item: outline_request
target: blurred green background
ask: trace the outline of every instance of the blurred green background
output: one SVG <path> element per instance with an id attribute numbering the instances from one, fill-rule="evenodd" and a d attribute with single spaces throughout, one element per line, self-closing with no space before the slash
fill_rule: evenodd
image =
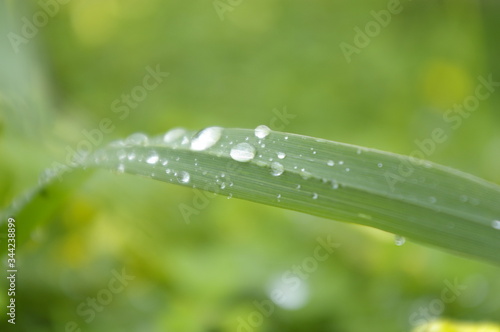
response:
<path id="1" fill-rule="evenodd" d="M 0 0 L 0 197 L 3 207 L 37 182 L 40 172 L 56 163 L 64 164 L 66 156 L 105 118 L 113 120 L 114 130 L 103 136 L 101 145 L 138 131 L 156 136 L 174 127 L 197 129 L 209 126 L 254 128 L 262 123 L 280 130 L 408 154 L 419 148 L 415 141 L 430 138 L 433 128 L 444 128 L 449 138 L 427 158 L 500 184 L 500 93 L 494 91 L 455 129 L 445 119 L 448 111 L 475 94 L 479 76 L 500 81 L 499 51 L 500 5 L 497 1 L 441 0 L 403 1 L 337 1 L 223 0 L 219 1 L 101 0 L 52 0 L 30 1 Z M 500 321 L 500 281 L 498 268 L 411 243 L 396 247 L 392 235 L 355 225 L 350 225 L 224 197 L 214 197 L 186 224 L 178 206 L 194 202 L 194 190 L 145 179 L 99 171 L 80 186 L 66 188 L 70 194 L 48 223 L 33 230 L 28 243 L 18 249 L 17 326 L 6 324 L 5 306 L 8 300 L 2 277 L 0 330 L 33 331 L 92 331 L 408 331 L 435 316 L 465 321 Z M 318 239 L 330 237 L 341 246 L 301 282 L 302 293 L 291 292 L 288 299 L 298 307 L 293 310 L 270 302 L 268 291 L 283 274 L 313 255 Z M 150 70 L 158 69 L 169 74 L 154 89 L 140 90 Z M 108 299 L 109 284 L 124 270 L 135 278 Z M 450 304 L 438 305 L 448 281 L 464 288 Z M 98 295 L 106 304 L 82 315 L 81 304 Z M 399 11 L 381 24 L 374 18 L 393 6 Z M 340 45 L 355 46 L 361 39 L 366 43 L 347 57 Z M 122 96 L 147 90 L 126 107 Z M 5 239 L 1 239 L 2 257 L 7 257 Z M 371 37 L 356 36 L 368 27 Z M 254 303 L 266 303 L 268 313 Z"/>

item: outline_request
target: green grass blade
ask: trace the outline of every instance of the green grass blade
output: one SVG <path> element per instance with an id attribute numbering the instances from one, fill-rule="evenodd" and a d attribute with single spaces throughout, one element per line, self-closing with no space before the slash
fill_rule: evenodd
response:
<path id="1" fill-rule="evenodd" d="M 93 154 L 86 162 L 86 167 L 96 167 L 134 174 L 265 204 L 298 211 L 339 221 L 355 223 L 373 227 L 456 253 L 500 264 L 500 187 L 471 175 L 426 161 L 416 160 L 403 156 L 361 147 L 292 134 L 242 129 L 225 129 L 213 127 L 197 133 L 175 128 L 164 136 L 149 138 L 141 134 L 135 134 L 123 141 L 115 142 Z M 194 208 L 187 205 L 181 208 L 187 222 Z"/>

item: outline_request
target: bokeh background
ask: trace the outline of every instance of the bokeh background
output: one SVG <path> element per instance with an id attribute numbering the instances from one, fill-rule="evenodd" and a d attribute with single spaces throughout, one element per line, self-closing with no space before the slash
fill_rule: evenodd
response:
<path id="1" fill-rule="evenodd" d="M 500 92 L 494 91 L 455 129 L 443 119 L 447 111 L 475 93 L 479 76 L 500 81 L 499 49 L 500 5 L 497 1 L 445 0 L 397 1 L 375 0 L 354 1 L 208 0 L 183 1 L 137 0 L 52 0 L 30 1 L 0 0 L 0 199 L 3 207 L 37 182 L 40 173 L 55 162 L 63 163 L 70 149 L 74 149 L 85 137 L 82 131 L 96 129 L 103 118 L 111 118 L 116 128 L 102 138 L 102 144 L 140 131 L 154 136 L 174 127 L 197 129 L 209 126 L 253 128 L 261 124 L 272 126 L 277 113 L 290 115 L 276 129 L 406 154 L 418 148 L 415 141 L 429 138 L 434 128 L 443 128 L 449 137 L 427 158 L 500 184 Z M 408 331 L 435 316 L 462 321 L 500 321 L 500 283 L 498 268 L 407 241 L 404 246 L 395 246 L 393 236 L 380 231 L 224 197 L 214 197 L 187 225 L 178 206 L 192 203 L 194 192 L 190 189 L 132 176 L 99 171 L 79 186 L 66 185 L 67 197 L 46 224 L 34 228 L 27 243 L 18 249 L 17 326 L 6 324 L 5 309 L 8 300 L 2 277 L 0 330 L 48 331 L 108 331 Z M 268 290 L 278 277 L 313 254 L 319 237 L 330 237 L 341 246 L 302 281 L 301 292 L 288 294 L 294 309 L 273 303 L 271 315 L 262 314 L 254 302 L 270 304 Z M 113 110 L 113 102 L 142 84 L 149 68 L 159 68 L 170 75 L 133 107 L 123 120 Z M 80 305 L 109 287 L 109 281 L 124 270 L 134 278 L 94 315 L 77 313 Z M 372 12 L 387 11 L 389 5 L 399 9 L 384 26 L 378 25 L 358 51 L 347 56 L 340 45 L 356 46 L 356 35 L 376 21 Z M 464 286 L 458 297 L 442 307 L 437 304 L 448 281 Z"/>

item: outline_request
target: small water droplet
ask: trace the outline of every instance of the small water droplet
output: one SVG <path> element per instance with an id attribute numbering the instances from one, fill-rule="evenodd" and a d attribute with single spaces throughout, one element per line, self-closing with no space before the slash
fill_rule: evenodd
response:
<path id="1" fill-rule="evenodd" d="M 220 185 L 220 189 L 222 189 L 222 190 L 226 188 L 226 183 L 224 182 L 223 181 Z"/>
<path id="2" fill-rule="evenodd" d="M 500 230 L 500 220 L 493 220 L 492 225 L 493 228 L 499 230 Z"/>
<path id="3" fill-rule="evenodd" d="M 150 156 L 146 159 L 146 162 L 149 164 L 155 164 L 159 161 L 159 157 L 157 153 L 156 152 L 152 152 Z"/>
<path id="4" fill-rule="evenodd" d="M 346 168 L 345 171 L 348 172 L 350 171 L 350 168 Z"/>
<path id="5" fill-rule="evenodd" d="M 164 135 L 163 140 L 166 143 L 172 143 L 180 138 L 185 135 L 187 131 L 185 129 L 181 128 L 174 128 L 169 131 Z"/>
<path id="6" fill-rule="evenodd" d="M 265 143 L 261 144 L 261 148 L 265 148 L 267 146 L 264 144 Z"/>
<path id="7" fill-rule="evenodd" d="M 362 151 L 359 147 L 357 150 L 357 154 L 359 155 L 363 152 Z"/>
<path id="8" fill-rule="evenodd" d="M 339 165 L 343 165 L 344 163 L 344 161 L 339 161 L 338 163 Z"/>
<path id="9" fill-rule="evenodd" d="M 332 181 L 332 188 L 334 189 L 338 189 L 339 187 L 338 181 L 337 183 L 334 179 L 334 181 Z"/>
<path id="10" fill-rule="evenodd" d="M 166 166 L 168 164 L 168 160 L 164 160 L 161 164 L 164 166 Z"/>
<path id="11" fill-rule="evenodd" d="M 271 165 L 271 175 L 275 176 L 279 176 L 284 173 L 284 169 L 283 165 L 278 162 L 272 162 Z"/>
<path id="12" fill-rule="evenodd" d="M 128 154 L 127 159 L 130 161 L 134 160 L 136 158 L 136 154 L 132 152 Z"/>
<path id="13" fill-rule="evenodd" d="M 328 160 L 327 163 L 328 166 L 334 166 L 335 164 L 333 160 Z"/>
<path id="14" fill-rule="evenodd" d="M 301 189 L 301 185 L 299 183 L 296 187 L 296 189 Z"/>
<path id="15" fill-rule="evenodd" d="M 247 162 L 252 160 L 255 156 L 255 148 L 251 145 L 247 143 L 239 143 L 231 149 L 230 154 L 231 158 L 236 161 L 243 162 Z"/>
<path id="16" fill-rule="evenodd" d="M 260 125 L 256 127 L 254 132 L 256 137 L 262 139 L 268 136 L 271 131 L 272 130 L 268 127 L 264 125 Z"/>
<path id="17" fill-rule="evenodd" d="M 233 197 L 232 193 L 229 193 L 227 197 L 227 199 L 231 199 Z"/>
<path id="18" fill-rule="evenodd" d="M 289 140 L 287 139 L 290 137 L 286 136 L 284 138 L 285 140 Z"/>
<path id="19" fill-rule="evenodd" d="M 190 174 L 188 172 L 184 171 L 181 171 L 174 174 L 176 177 L 179 183 L 184 183 L 182 184 L 189 183 L 190 179 Z"/>
<path id="20" fill-rule="evenodd" d="M 223 128 L 219 127 L 209 127 L 202 130 L 196 134 L 192 140 L 190 148 L 195 151 L 202 151 L 207 149 L 211 147 L 216 144 L 219 140 L 222 134 Z"/>
<path id="21" fill-rule="evenodd" d="M 379 163 L 376 165 L 380 168 L 384 167 L 383 166 L 383 163 Z"/>
<path id="22" fill-rule="evenodd" d="M 395 245 L 400 246 L 404 245 L 406 241 L 405 237 L 399 235 L 395 235 L 394 240 Z"/>
<path id="23" fill-rule="evenodd" d="M 278 202 L 280 202 L 281 198 L 281 194 L 278 194 L 277 197 Z"/>
<path id="24" fill-rule="evenodd" d="M 433 204 L 436 203 L 437 199 L 433 196 L 430 196 L 429 198 L 429 202 Z"/>
<path id="25" fill-rule="evenodd" d="M 310 178 L 312 175 L 311 173 L 307 171 L 303 168 L 300 170 L 300 174 L 302 178 L 306 180 Z"/>
<path id="26" fill-rule="evenodd" d="M 278 151 L 277 156 L 279 159 L 284 159 L 286 156 L 287 155 L 283 152 L 279 152 Z"/>
<path id="27" fill-rule="evenodd" d="M 313 193 L 312 199 L 313 198 L 315 201 L 319 196 L 317 193 Z"/>
<path id="28" fill-rule="evenodd" d="M 149 139 L 148 138 L 144 133 L 135 133 L 133 134 L 132 134 L 125 139 L 125 144 L 130 146 L 131 145 L 145 145 L 147 144 Z"/>

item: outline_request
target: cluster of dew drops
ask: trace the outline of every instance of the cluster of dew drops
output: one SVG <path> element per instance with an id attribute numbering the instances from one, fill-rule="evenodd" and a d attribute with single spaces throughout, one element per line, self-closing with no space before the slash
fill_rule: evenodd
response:
<path id="1" fill-rule="evenodd" d="M 210 148 L 217 144 L 222 137 L 223 127 L 209 127 L 200 131 L 190 140 L 187 135 L 187 131 L 182 128 L 176 128 L 169 131 L 160 138 L 151 139 L 146 135 L 142 133 L 135 133 L 131 135 L 124 140 L 117 141 L 110 143 L 110 147 L 123 147 L 157 145 L 167 145 L 174 148 L 179 147 L 187 147 L 193 151 L 202 151 Z M 154 165 L 160 164 L 165 167 L 170 163 L 167 159 L 162 160 L 159 154 L 153 150 L 144 159 L 133 152 L 126 153 L 125 150 L 118 150 L 117 157 L 120 162 L 117 168 L 118 173 L 123 173 L 125 170 L 125 161 L 145 161 L 147 164 Z M 238 162 L 251 162 L 257 155 L 257 151 L 254 145 L 249 142 L 249 137 L 245 137 L 245 142 L 238 143 L 231 147 L 229 155 L 232 159 Z M 277 152 L 276 156 L 278 160 L 269 159 L 270 164 L 261 160 L 255 162 L 261 166 L 269 165 L 271 176 L 279 176 L 283 174 L 285 169 L 280 161 L 287 157 L 285 152 Z M 265 148 L 265 140 L 271 132 L 270 128 L 264 125 L 258 125 L 254 131 L 254 135 L 258 139 L 257 143 L 261 148 Z M 180 184 L 189 184 L 192 176 L 186 171 L 174 171 L 168 168 L 164 168 L 164 172 L 168 175 L 173 175 Z M 48 169 L 41 173 L 41 182 L 44 183 L 57 176 L 56 172 L 50 169 Z M 94 162 L 98 163 L 108 159 L 105 153 L 98 151 L 94 156 Z M 404 237 L 396 235 L 394 240 L 395 244 L 399 246 L 403 245 L 406 241 Z M 303 168 L 298 171 L 305 180 L 313 175 Z M 343 165 L 344 161 L 339 161 L 327 160 L 327 166 Z M 493 220 L 491 225 L 495 230 L 500 230 L 500 220 Z M 333 189 L 337 189 L 339 186 L 337 182 L 333 181 Z M 319 195 L 316 193 L 312 193 L 312 199 L 318 199 Z M 224 181 L 219 184 L 223 190 L 227 184 Z M 277 194 L 278 202 L 281 198 L 281 194 Z M 380 163 L 377 165 L 380 169 L 384 165 Z M 288 135 L 283 138 L 288 141 Z M 359 148 L 357 154 L 362 154 Z M 349 167 L 344 170 L 349 173 Z M 316 154 L 313 148 L 311 153 Z M 296 189 L 301 188 L 300 183 Z M 224 173 L 219 176 L 224 178 Z M 230 146 L 234 143 L 230 141 Z M 232 182 L 228 185 L 232 187 Z M 178 161 L 179 157 L 175 159 Z"/>

